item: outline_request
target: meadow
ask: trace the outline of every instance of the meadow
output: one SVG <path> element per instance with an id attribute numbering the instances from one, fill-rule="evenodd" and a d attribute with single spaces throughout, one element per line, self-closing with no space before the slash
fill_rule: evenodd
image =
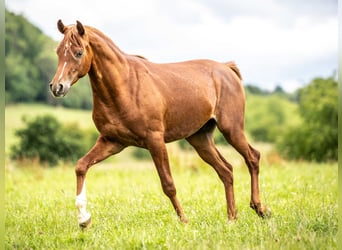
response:
<path id="1" fill-rule="evenodd" d="M 272 149 L 271 145 L 261 144 L 254 145 L 262 151 L 260 179 L 262 201 L 272 209 L 272 218 L 262 220 L 249 208 L 250 188 L 250 179 L 248 171 L 241 158 L 228 146 L 221 147 L 222 153 L 234 166 L 236 204 L 238 212 L 238 221 L 228 224 L 223 185 L 213 170 L 199 159 L 193 151 L 181 151 L 175 143 L 168 146 L 173 174 L 179 199 L 189 220 L 187 225 L 180 223 L 167 197 L 163 194 L 157 173 L 150 160 L 138 161 L 131 157 L 132 148 L 128 148 L 121 153 L 91 168 L 87 177 L 88 210 L 92 213 L 93 225 L 89 230 L 81 231 L 77 224 L 77 212 L 75 206 L 75 177 L 73 165 L 61 164 L 55 168 L 42 167 L 33 162 L 14 162 L 7 159 L 5 170 L 5 199 L 6 221 L 5 249 L 337 249 L 338 199 L 337 163 L 318 164 L 305 162 L 290 162 L 282 160 Z M 21 126 L 20 111 L 29 115 L 33 113 L 32 108 L 27 110 L 6 108 L 6 149 L 10 141 L 15 142 L 13 131 L 15 127 Z M 72 111 L 54 109 L 61 119 L 74 119 L 84 126 L 91 117 L 87 112 L 74 115 Z M 51 110 L 39 108 L 40 112 L 51 112 Z"/>
<path id="2" fill-rule="evenodd" d="M 302 163 L 290 163 L 285 166 L 263 166 L 261 174 L 261 191 L 263 200 L 272 209 L 273 217 L 265 220 L 259 219 L 248 206 L 250 194 L 248 170 L 240 166 L 235 168 L 235 193 L 238 212 L 238 221 L 229 225 L 227 221 L 223 187 L 213 170 L 198 161 L 196 167 L 189 162 L 188 168 L 174 165 L 173 172 L 179 198 L 190 221 L 186 226 L 179 222 L 169 201 L 161 190 L 158 177 L 150 162 L 121 162 L 115 161 L 98 165 L 89 171 L 87 182 L 88 190 L 88 206 L 93 218 L 93 226 L 88 230 L 82 231 L 78 228 L 74 203 L 75 178 L 73 168 L 69 166 L 61 166 L 57 168 L 21 167 L 9 166 L 6 170 L 6 238 L 5 249 L 335 249 L 337 242 L 337 165 L 321 165 Z"/>

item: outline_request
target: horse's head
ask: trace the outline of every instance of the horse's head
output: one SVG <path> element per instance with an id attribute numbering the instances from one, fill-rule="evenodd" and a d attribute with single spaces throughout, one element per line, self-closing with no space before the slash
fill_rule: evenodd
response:
<path id="1" fill-rule="evenodd" d="M 78 20 L 76 25 L 65 26 L 60 19 L 57 24 L 58 29 L 64 36 L 63 40 L 59 44 L 57 49 L 58 61 L 58 66 L 57 70 L 53 79 L 50 83 L 50 89 L 52 93 L 55 97 L 64 97 L 68 92 L 71 86 L 80 78 L 87 74 L 90 68 L 92 58 L 92 54 L 90 48 L 87 34 L 85 28 Z"/>

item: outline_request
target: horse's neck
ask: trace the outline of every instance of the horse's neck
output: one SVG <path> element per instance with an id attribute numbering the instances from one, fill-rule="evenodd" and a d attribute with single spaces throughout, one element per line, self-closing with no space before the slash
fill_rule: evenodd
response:
<path id="1" fill-rule="evenodd" d="M 93 55 L 93 59 L 91 68 L 89 72 L 89 75 L 91 82 L 94 97 L 94 102 L 96 101 L 100 101 L 104 103 L 111 103 L 115 101 L 119 101 L 124 92 L 127 85 L 125 81 L 129 72 L 129 65 L 125 54 L 122 52 L 113 44 L 106 42 L 105 39 L 101 39 L 96 33 L 94 37 L 90 37 L 93 39 L 90 43 Z M 96 94 L 96 100 L 95 99 Z"/>

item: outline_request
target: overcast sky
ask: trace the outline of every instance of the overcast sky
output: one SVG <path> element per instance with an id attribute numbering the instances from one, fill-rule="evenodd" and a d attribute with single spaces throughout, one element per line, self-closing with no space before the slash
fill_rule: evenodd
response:
<path id="1" fill-rule="evenodd" d="M 77 19 L 84 24 L 98 28 L 110 37 L 124 52 L 142 55 L 155 62 L 171 62 L 192 59 L 206 58 L 224 62 L 234 60 L 240 68 L 245 83 L 251 83 L 272 91 L 276 85 L 281 85 L 286 91 L 292 91 L 306 84 L 314 78 L 320 76 L 324 77 L 331 76 L 337 68 L 338 58 L 338 33 L 337 0 L 183 0 L 60 0 L 56 1 L 38 0 L 6 0 L 5 4 L 9 10 L 18 14 L 22 14 L 45 33 L 57 41 L 61 41 L 62 37 L 55 26 L 58 19 L 62 19 L 65 24 L 73 24 Z"/>

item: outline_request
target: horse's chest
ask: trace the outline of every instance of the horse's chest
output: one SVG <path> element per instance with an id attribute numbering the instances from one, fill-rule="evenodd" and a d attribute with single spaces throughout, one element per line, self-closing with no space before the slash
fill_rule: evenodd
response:
<path id="1" fill-rule="evenodd" d="M 93 116 L 93 119 L 96 126 L 101 135 L 108 137 L 124 145 L 131 146 L 129 145 L 139 146 L 143 146 L 143 140 L 144 134 L 143 129 L 139 129 L 139 121 L 133 122 L 129 120 L 130 119 L 123 119 L 117 116 L 113 115 L 109 117 L 103 114 L 101 115 L 98 114 Z M 132 127 L 132 122 L 134 125 Z"/>

